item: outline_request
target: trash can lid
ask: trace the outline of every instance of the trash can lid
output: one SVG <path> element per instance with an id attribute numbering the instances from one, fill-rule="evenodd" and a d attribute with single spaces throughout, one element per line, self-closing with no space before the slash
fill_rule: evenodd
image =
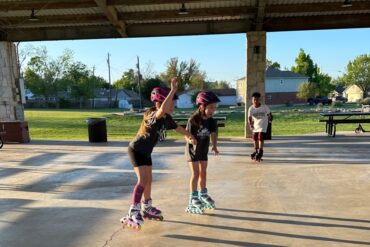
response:
<path id="1" fill-rule="evenodd" d="M 104 121 L 108 118 L 102 117 L 94 117 L 86 119 L 86 122 L 88 123 L 99 122 Z"/>

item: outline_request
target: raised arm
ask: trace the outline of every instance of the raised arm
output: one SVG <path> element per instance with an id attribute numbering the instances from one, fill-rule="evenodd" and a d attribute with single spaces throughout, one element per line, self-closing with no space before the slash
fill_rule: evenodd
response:
<path id="1" fill-rule="evenodd" d="M 161 105 L 161 106 L 156 113 L 156 119 L 159 119 L 163 117 L 169 110 L 175 94 L 178 88 L 178 84 L 177 79 L 175 76 L 171 81 L 171 89 L 169 93 L 166 98 Z"/>

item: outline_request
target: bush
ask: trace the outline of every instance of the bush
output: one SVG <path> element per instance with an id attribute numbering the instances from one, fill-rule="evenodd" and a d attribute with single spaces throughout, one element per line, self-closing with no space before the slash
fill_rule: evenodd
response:
<path id="1" fill-rule="evenodd" d="M 344 104 L 340 101 L 333 101 L 331 105 L 333 107 L 340 107 Z"/>
<path id="2" fill-rule="evenodd" d="M 293 102 L 289 101 L 288 101 L 284 104 L 288 107 L 290 107 L 294 106 Z"/>
<path id="3" fill-rule="evenodd" d="M 362 101 L 363 106 L 364 105 L 370 105 L 370 97 L 368 97 L 364 99 Z"/>
<path id="4" fill-rule="evenodd" d="M 60 108 L 71 108 L 72 105 L 70 100 L 66 99 L 62 97 L 62 98 L 59 99 L 59 104 Z"/>
<path id="5" fill-rule="evenodd" d="M 317 104 L 317 108 L 322 108 L 323 106 L 323 102 L 322 104 L 321 102 Z"/>

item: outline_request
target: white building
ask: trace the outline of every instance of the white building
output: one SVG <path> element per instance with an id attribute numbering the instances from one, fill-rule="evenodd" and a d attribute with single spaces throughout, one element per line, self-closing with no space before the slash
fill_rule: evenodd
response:
<path id="1" fill-rule="evenodd" d="M 265 89 L 266 97 L 265 102 L 269 105 L 279 104 L 294 103 L 305 103 L 304 100 L 298 99 L 296 95 L 297 95 L 298 89 L 301 83 L 308 82 L 308 77 L 306 76 L 289 71 L 282 71 L 278 69 L 272 68 L 267 68 L 265 76 Z M 245 77 L 237 80 L 237 95 L 239 101 L 245 103 L 246 82 Z"/>
<path id="2" fill-rule="evenodd" d="M 236 97 L 236 90 L 234 89 L 211 89 L 207 90 L 213 92 L 219 97 L 220 101 L 219 105 L 228 106 L 236 105 L 237 102 Z M 195 90 L 194 89 L 190 90 L 184 91 L 178 95 L 179 98 L 176 103 L 176 107 L 179 108 L 192 108 L 196 106 L 193 102 L 192 104 L 192 99 L 193 95 L 198 93 L 199 91 L 200 90 Z"/>

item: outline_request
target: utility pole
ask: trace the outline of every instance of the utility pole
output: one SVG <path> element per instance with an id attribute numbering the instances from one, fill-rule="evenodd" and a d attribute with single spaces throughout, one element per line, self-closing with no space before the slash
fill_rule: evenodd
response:
<path id="1" fill-rule="evenodd" d="M 95 66 L 94 64 L 92 72 L 93 78 L 93 89 L 92 98 L 93 96 L 92 103 L 92 108 L 95 109 Z"/>
<path id="2" fill-rule="evenodd" d="M 112 98 L 111 94 L 112 88 L 111 83 L 111 79 L 110 64 L 110 55 L 108 52 L 108 57 L 107 62 L 108 66 L 109 80 L 109 108 L 111 108 L 111 96 Z"/>
<path id="3" fill-rule="evenodd" d="M 141 88 L 141 80 L 140 76 L 141 76 L 140 72 L 139 57 L 138 55 L 137 58 L 137 62 L 138 78 L 139 93 L 140 101 L 140 110 L 143 109 L 142 104 Z"/>

